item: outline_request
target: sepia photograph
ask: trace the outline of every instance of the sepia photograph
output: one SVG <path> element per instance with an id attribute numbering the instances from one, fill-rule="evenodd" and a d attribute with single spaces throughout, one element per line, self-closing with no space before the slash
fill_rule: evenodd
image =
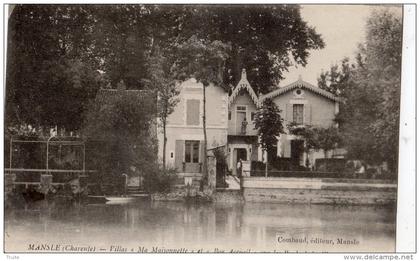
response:
<path id="1" fill-rule="evenodd" d="M 4 6 L 4 166 L 4 188 L 3 253 L 116 253 L 148 254 L 172 253 L 397 253 L 397 215 L 400 210 L 399 194 L 409 188 L 399 187 L 401 175 L 400 111 L 402 92 L 404 12 L 406 5 L 374 4 L 105 4 L 9 4 Z M 414 90 L 415 86 L 406 84 L 404 88 Z"/>

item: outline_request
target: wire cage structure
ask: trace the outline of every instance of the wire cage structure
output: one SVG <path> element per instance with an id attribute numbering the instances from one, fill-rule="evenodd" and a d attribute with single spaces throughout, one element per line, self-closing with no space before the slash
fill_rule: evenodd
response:
<path id="1" fill-rule="evenodd" d="M 64 185 L 71 180 L 83 178 L 87 179 L 90 173 L 97 172 L 94 170 L 86 170 L 86 143 L 81 138 L 70 136 L 52 136 L 47 139 L 31 139 L 11 137 L 9 143 L 8 167 L 5 170 L 5 177 L 11 179 L 11 182 L 14 186 L 19 185 L 24 185 L 26 189 L 31 185 L 43 185 L 46 179 L 49 185 Z"/>

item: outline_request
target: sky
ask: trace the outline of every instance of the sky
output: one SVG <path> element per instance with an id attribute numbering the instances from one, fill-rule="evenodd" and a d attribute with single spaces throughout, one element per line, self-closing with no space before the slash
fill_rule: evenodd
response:
<path id="1" fill-rule="evenodd" d="M 285 79 L 280 82 L 280 86 L 284 86 L 297 80 L 300 74 L 303 80 L 311 83 L 317 86 L 317 79 L 322 70 L 327 71 L 331 65 L 338 63 L 345 57 L 354 58 L 358 44 L 363 42 L 365 38 L 365 24 L 370 12 L 373 7 L 364 5 L 302 5 L 301 14 L 302 18 L 307 22 L 309 26 L 313 26 L 322 37 L 325 43 L 325 47 L 320 50 L 315 50 L 311 51 L 306 67 L 299 66 L 298 68 L 290 67 L 288 72 L 285 73 Z"/>

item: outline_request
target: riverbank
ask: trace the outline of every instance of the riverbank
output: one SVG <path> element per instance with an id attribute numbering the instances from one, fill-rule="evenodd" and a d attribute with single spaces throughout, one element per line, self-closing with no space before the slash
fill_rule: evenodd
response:
<path id="1" fill-rule="evenodd" d="M 168 193 L 156 193 L 151 196 L 152 200 L 157 201 L 185 201 L 208 202 L 238 203 L 249 202 L 283 203 L 292 204 L 298 203 L 303 204 L 325 204 L 348 205 L 389 205 L 396 204 L 397 194 L 397 185 L 394 181 L 386 180 L 352 179 L 320 178 L 276 178 L 254 177 L 244 177 L 242 180 L 242 190 L 216 189 L 207 189 L 201 192 L 198 187 L 179 187 Z"/>
<path id="2" fill-rule="evenodd" d="M 251 177 L 245 177 L 243 180 L 243 194 L 245 201 L 250 202 L 290 203 L 319 204 L 365 205 L 382 205 L 395 204 L 397 197 L 397 185 L 394 181 L 386 180 L 352 179 L 320 178 L 273 178 Z"/>
<path id="3" fill-rule="evenodd" d="M 211 189 L 205 189 L 202 191 L 199 190 L 199 187 L 191 186 L 184 186 L 178 187 L 173 188 L 170 192 L 162 193 L 151 193 L 151 201 L 165 201 L 182 202 L 186 201 L 205 202 L 213 202 L 212 196 L 213 192 Z"/>

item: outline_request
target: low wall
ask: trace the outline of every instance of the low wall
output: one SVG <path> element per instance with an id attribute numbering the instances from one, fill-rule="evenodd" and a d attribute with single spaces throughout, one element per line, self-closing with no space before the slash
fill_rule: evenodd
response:
<path id="1" fill-rule="evenodd" d="M 245 201 L 254 202 L 298 203 L 325 204 L 375 204 L 380 205 L 396 203 L 397 191 L 397 186 L 394 182 L 387 180 L 368 180 L 354 179 L 316 178 L 275 178 L 253 177 L 243 177 L 243 193 Z"/>

